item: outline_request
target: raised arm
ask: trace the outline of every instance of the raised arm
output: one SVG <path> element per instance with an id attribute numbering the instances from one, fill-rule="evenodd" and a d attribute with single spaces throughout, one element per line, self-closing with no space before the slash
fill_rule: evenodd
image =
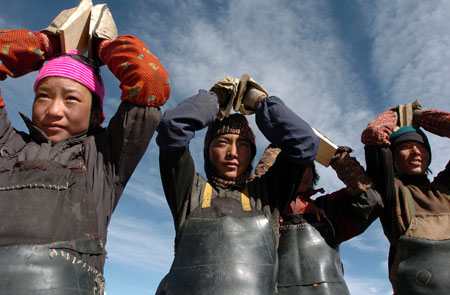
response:
<path id="1" fill-rule="evenodd" d="M 283 103 L 280 98 L 274 96 L 270 96 L 260 101 L 256 109 L 256 122 L 258 127 L 267 139 L 275 146 L 281 148 L 281 151 L 272 167 L 260 178 L 255 178 L 255 183 L 266 183 L 269 194 L 269 200 L 273 206 L 278 207 L 282 212 L 292 199 L 302 178 L 306 165 L 315 159 L 318 150 L 319 140 L 310 126 Z"/>
<path id="2" fill-rule="evenodd" d="M 49 38 L 46 34 L 24 30 L 4 30 L 0 31 L 0 81 L 5 80 L 9 76 L 15 78 L 19 77 L 31 72 L 39 69 L 42 63 L 47 57 L 51 56 L 60 51 L 59 41 L 51 36 Z M 5 105 L 3 100 L 0 94 L 0 107 Z"/>
<path id="3" fill-rule="evenodd" d="M 355 157 L 350 156 L 351 149 L 344 147 L 339 148 L 332 160 L 331 165 L 338 177 L 347 187 L 332 194 L 320 197 L 316 199 L 316 205 L 324 211 L 327 217 L 331 220 L 335 227 L 335 231 L 336 239 L 340 242 L 347 240 L 360 234 L 380 215 L 383 207 L 383 203 L 380 194 L 374 189 L 374 185 L 359 162 Z"/>
<path id="4" fill-rule="evenodd" d="M 14 78 L 22 76 L 33 71 L 38 70 L 43 60 L 48 57 L 60 52 L 60 48 L 59 41 L 51 36 L 49 38 L 45 33 L 35 32 L 23 29 L 21 30 L 4 30 L 0 31 L 0 80 L 5 80 L 7 75 Z"/>
<path id="5" fill-rule="evenodd" d="M 201 90 L 198 94 L 183 101 L 174 108 L 165 112 L 163 117 L 157 128 L 158 135 L 156 141 L 160 148 L 160 158 L 159 156 L 161 178 L 167 201 L 174 217 L 175 225 L 180 224 L 178 217 L 183 205 L 191 190 L 195 171 L 194 163 L 190 154 L 188 147 L 191 140 L 195 135 L 195 132 L 204 128 L 211 122 L 213 122 L 219 109 L 218 99 L 214 93 Z"/>
<path id="6" fill-rule="evenodd" d="M 450 113 L 445 111 L 433 110 L 416 110 L 414 117 L 414 121 L 418 126 L 422 127 L 426 130 L 439 136 L 446 137 L 450 138 Z"/>
<path id="7" fill-rule="evenodd" d="M 433 110 L 419 110 L 415 112 L 414 121 L 418 126 L 422 127 L 426 130 L 439 136 L 450 138 L 450 113 L 445 111 Z M 439 189 L 446 188 L 444 189 L 448 191 L 450 188 L 450 160 L 446 166 L 444 170 L 439 173 L 434 179 L 433 184 L 439 186 Z"/>
<path id="8" fill-rule="evenodd" d="M 159 106 L 163 105 L 169 97 L 170 91 L 168 74 L 157 58 L 151 53 L 143 42 L 132 36 L 120 36 L 114 40 L 104 40 L 99 47 L 99 55 L 101 59 L 118 79 L 122 90 L 121 98 L 123 102 L 107 127 L 107 132 L 97 137 L 97 149 L 103 152 L 106 169 L 116 177 L 114 182 L 118 187 L 117 191 L 120 193 L 146 150 L 161 117 Z"/>
<path id="9" fill-rule="evenodd" d="M 256 114 L 256 122 L 258 127 L 267 139 L 273 144 L 281 148 L 283 153 L 295 164 L 305 164 L 315 160 L 319 145 L 319 140 L 310 126 L 283 103 L 281 99 L 275 96 L 270 96 L 260 101 Z"/>

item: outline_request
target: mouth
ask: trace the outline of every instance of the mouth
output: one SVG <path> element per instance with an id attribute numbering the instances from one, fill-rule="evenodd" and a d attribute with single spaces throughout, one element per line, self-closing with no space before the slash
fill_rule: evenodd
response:
<path id="1" fill-rule="evenodd" d="M 416 158 L 409 161 L 409 162 L 411 165 L 420 166 L 422 165 L 422 159 L 418 158 Z"/>
<path id="2" fill-rule="evenodd" d="M 240 166 L 236 163 L 232 162 L 227 162 L 226 164 L 225 162 L 223 166 L 227 169 L 230 170 L 234 170 L 238 168 Z"/>
<path id="3" fill-rule="evenodd" d="M 44 124 L 43 126 L 45 129 L 46 130 L 50 132 L 57 132 L 64 129 L 65 128 L 61 125 L 55 124 Z"/>

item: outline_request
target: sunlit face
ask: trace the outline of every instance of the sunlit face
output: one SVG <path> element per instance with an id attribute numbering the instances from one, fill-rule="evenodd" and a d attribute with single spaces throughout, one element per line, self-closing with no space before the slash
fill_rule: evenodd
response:
<path id="1" fill-rule="evenodd" d="M 397 172 L 401 175 L 419 175 L 425 173 L 430 161 L 430 155 L 425 145 L 421 143 L 414 141 L 408 141 L 401 143 L 395 148 L 394 155 L 394 166 Z"/>
<path id="2" fill-rule="evenodd" d="M 33 105 L 32 118 L 32 122 L 45 132 L 53 145 L 64 139 L 86 131 L 89 127 L 92 99 L 92 95 L 88 88 L 72 79 L 60 77 L 46 77 L 38 85 Z"/>
<path id="3" fill-rule="evenodd" d="M 308 191 L 312 184 L 313 178 L 313 174 L 312 169 L 309 165 L 305 170 L 300 184 L 298 188 L 297 192 L 302 193 Z"/>
<path id="4" fill-rule="evenodd" d="M 232 179 L 238 177 L 246 171 L 251 159 L 251 144 L 246 138 L 236 134 L 224 134 L 214 138 L 210 143 L 209 152 L 209 157 L 211 162 L 219 172 L 228 178 Z"/>

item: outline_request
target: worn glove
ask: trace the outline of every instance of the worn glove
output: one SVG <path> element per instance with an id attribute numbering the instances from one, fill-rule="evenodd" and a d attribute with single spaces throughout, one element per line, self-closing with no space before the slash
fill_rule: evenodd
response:
<path id="1" fill-rule="evenodd" d="M 392 110 L 386 110 L 369 123 L 366 128 L 363 132 L 361 138 L 361 142 L 366 145 L 383 146 L 390 146 L 391 144 L 389 140 L 390 136 L 394 130 L 397 125 L 397 120 L 398 116 L 396 112 Z"/>
<path id="2" fill-rule="evenodd" d="M 56 53 L 59 53 L 59 38 L 57 37 L 57 43 L 50 42 L 45 34 L 22 29 L 23 30 L 0 30 L 0 81 L 5 80 L 9 76 L 13 78 L 19 77 L 31 72 L 39 69 L 45 59 Z"/>
<path id="3" fill-rule="evenodd" d="M 254 114 L 261 100 L 269 96 L 268 92 L 251 78 L 248 74 L 244 74 L 241 78 L 238 91 L 235 102 L 234 106 L 234 110 L 239 112 L 244 115 Z"/>
<path id="4" fill-rule="evenodd" d="M 439 136 L 446 137 L 450 137 L 450 113 L 445 111 L 433 110 L 423 110 L 420 112 L 415 112 L 415 115 L 417 115 L 417 125 L 422 127 L 426 130 L 430 132 Z"/>
<path id="5" fill-rule="evenodd" d="M 222 120 L 226 117 L 228 117 L 233 105 L 236 96 L 237 90 L 238 92 L 239 79 L 231 77 L 224 77 L 216 83 L 213 86 L 210 91 L 215 93 L 218 97 L 219 109 L 217 116 L 218 120 Z"/>
<path id="6" fill-rule="evenodd" d="M 88 28 L 87 26 L 91 9 L 93 5 L 91 0 L 81 0 L 78 6 L 74 8 L 63 10 L 52 22 L 49 26 L 40 32 L 50 35 L 58 35 L 60 38 L 62 52 L 69 52 L 75 48 L 81 55 L 88 49 Z"/>
<path id="7" fill-rule="evenodd" d="M 415 110 L 421 110 L 422 108 L 418 100 L 415 100 L 414 102 L 402 105 L 399 105 L 391 109 L 392 110 L 397 112 L 398 116 L 398 127 L 400 128 L 406 126 L 413 126 L 413 122 L 414 114 Z"/>
<path id="8" fill-rule="evenodd" d="M 93 7 L 91 11 L 91 15 L 89 25 L 89 37 L 88 56 L 93 59 L 99 61 L 97 50 L 99 44 L 104 40 L 115 40 L 118 36 L 117 28 L 111 13 L 107 4 L 98 4 Z"/>
<path id="9" fill-rule="evenodd" d="M 105 40 L 101 42 L 98 50 L 100 58 L 108 67 L 113 74 L 119 79 L 122 91 L 121 100 L 138 105 L 157 107 L 162 106 L 170 96 L 170 84 L 168 74 L 158 59 L 146 46 L 142 41 L 137 38 L 132 36 L 125 35 L 119 37 L 114 40 Z"/>
<path id="10" fill-rule="evenodd" d="M 342 147 L 340 146 L 337 151 L 331 162 L 331 166 L 336 172 L 339 179 L 347 186 L 346 189 L 350 194 L 355 195 L 365 191 L 373 186 L 373 183 L 367 175 L 364 169 L 357 160 L 356 158 L 350 156 L 351 148 L 347 147 Z"/>

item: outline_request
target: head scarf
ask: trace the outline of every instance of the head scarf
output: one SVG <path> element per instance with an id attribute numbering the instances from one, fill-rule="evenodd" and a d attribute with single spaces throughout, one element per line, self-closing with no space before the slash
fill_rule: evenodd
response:
<path id="1" fill-rule="evenodd" d="M 91 62 L 84 56 L 78 54 L 78 50 L 73 50 L 68 54 L 64 54 L 58 57 L 50 59 L 42 66 L 36 78 L 34 85 L 35 93 L 39 84 L 45 77 L 62 77 L 71 79 L 80 83 L 86 87 L 97 96 L 100 102 L 100 106 L 103 108 L 103 100 L 105 95 L 105 91 L 103 81 L 99 73 L 99 69 L 94 65 L 93 61 Z"/>

